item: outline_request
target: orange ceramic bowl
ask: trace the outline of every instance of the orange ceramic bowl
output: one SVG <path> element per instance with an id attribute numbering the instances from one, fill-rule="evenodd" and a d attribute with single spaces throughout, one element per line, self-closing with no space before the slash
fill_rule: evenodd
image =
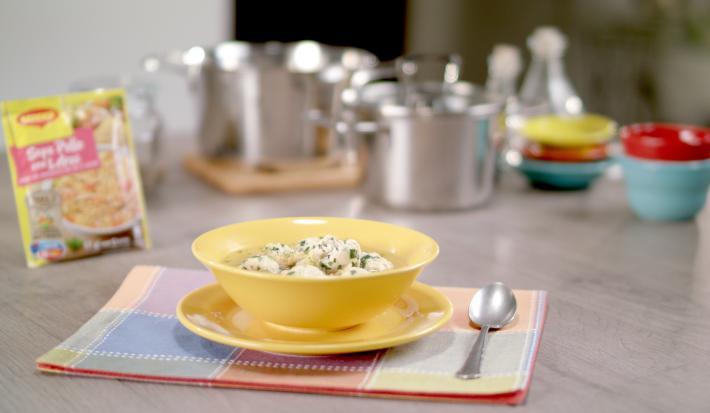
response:
<path id="1" fill-rule="evenodd" d="M 590 162 L 603 160 L 608 157 L 608 148 L 607 144 L 603 144 L 589 145 L 577 147 L 561 147 L 532 142 L 528 142 L 523 150 L 523 154 L 526 158 L 536 160 L 559 162 Z"/>

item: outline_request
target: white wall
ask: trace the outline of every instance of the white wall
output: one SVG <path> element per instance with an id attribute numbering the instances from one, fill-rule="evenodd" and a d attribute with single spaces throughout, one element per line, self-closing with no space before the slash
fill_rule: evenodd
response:
<path id="1" fill-rule="evenodd" d="M 65 92 L 72 82 L 90 77 L 140 72 L 140 58 L 150 53 L 197 45 L 210 45 L 231 37 L 233 17 L 231 1 L 227 0 L 34 0 L 0 0 L 0 100 L 35 97 Z M 165 118 L 166 138 L 171 134 L 184 134 L 192 129 L 195 122 L 185 84 L 179 78 L 169 75 L 159 78 L 158 106 Z"/>

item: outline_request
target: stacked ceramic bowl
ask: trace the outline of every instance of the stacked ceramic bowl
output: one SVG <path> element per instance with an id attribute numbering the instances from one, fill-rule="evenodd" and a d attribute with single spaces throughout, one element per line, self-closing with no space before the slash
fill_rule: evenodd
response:
<path id="1" fill-rule="evenodd" d="M 640 217 L 644 219 L 667 221 L 692 219 L 704 206 L 710 181 L 710 129 L 684 125 L 645 123 L 630 125 L 622 128 L 620 134 L 624 149 L 624 153 L 620 157 L 626 183 L 627 194 L 631 208 Z"/>
<path id="2" fill-rule="evenodd" d="M 588 188 L 612 164 L 608 152 L 608 142 L 615 136 L 616 128 L 615 122 L 605 116 L 590 114 L 574 116 L 545 115 L 533 117 L 526 120 L 521 130 L 524 140 L 518 152 L 521 156 L 509 163 L 525 175 L 533 187 L 544 189 L 561 190 L 576 190 Z"/>

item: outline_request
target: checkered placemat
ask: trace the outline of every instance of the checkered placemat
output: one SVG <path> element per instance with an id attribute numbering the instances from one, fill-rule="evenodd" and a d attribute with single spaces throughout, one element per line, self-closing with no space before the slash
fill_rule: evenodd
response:
<path id="1" fill-rule="evenodd" d="M 174 315 L 177 301 L 190 291 L 215 281 L 209 272 L 161 267 L 139 266 L 133 269 L 110 301 L 72 336 L 37 360 L 37 367 L 42 371 L 65 374 L 210 386 L 349 395 L 472 401 L 517 404 L 525 399 L 540 341 L 546 310 L 546 293 L 542 291 L 515 290 L 519 313 L 515 321 L 505 328 L 491 334 L 483 365 L 483 377 L 476 380 L 458 380 L 453 375 L 461 365 L 478 333 L 467 321 L 467 305 L 475 289 L 439 287 L 454 304 L 454 316 L 441 330 L 416 342 L 384 350 L 331 356 L 297 356 L 268 353 L 222 345 L 198 337 L 183 327 Z"/>

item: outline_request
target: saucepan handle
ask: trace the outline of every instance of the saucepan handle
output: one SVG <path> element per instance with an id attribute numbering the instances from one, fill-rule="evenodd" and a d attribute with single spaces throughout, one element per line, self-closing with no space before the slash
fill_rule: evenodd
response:
<path id="1" fill-rule="evenodd" d="M 456 54 L 409 54 L 401 57 L 391 62 L 386 62 L 375 68 L 358 70 L 352 74 L 348 86 L 340 94 L 340 99 L 339 109 L 335 115 L 334 130 L 338 140 L 345 149 L 346 153 L 355 153 L 359 145 L 358 135 L 375 133 L 382 130 L 385 126 L 372 121 L 362 121 L 357 118 L 357 108 L 362 102 L 363 87 L 374 82 L 389 79 L 396 79 L 401 86 L 399 90 L 404 95 L 399 98 L 407 105 L 416 105 L 414 87 L 420 81 L 419 77 L 432 66 L 443 66 L 443 82 L 436 80 L 442 83 L 442 92 L 447 93 L 450 86 L 458 82 L 462 65 L 462 58 Z"/>
<path id="2" fill-rule="evenodd" d="M 346 158 L 350 161 L 358 161 L 361 143 L 359 135 L 376 133 L 379 129 L 378 122 L 358 120 L 357 109 L 361 102 L 361 95 L 363 87 L 375 81 L 396 78 L 396 69 L 394 63 L 390 62 L 376 67 L 357 70 L 350 76 L 345 87 L 337 93 L 338 103 L 333 105 L 336 109 L 333 114 L 333 120 L 331 128 L 339 147 L 343 148 Z"/>
<path id="3" fill-rule="evenodd" d="M 141 61 L 141 65 L 144 71 L 151 73 L 166 72 L 177 74 L 186 77 L 189 86 L 192 91 L 196 90 L 199 77 L 207 58 L 206 49 L 196 46 L 185 50 L 176 50 L 163 54 L 152 54 L 144 57 Z"/>
<path id="4" fill-rule="evenodd" d="M 417 79 L 417 75 L 422 75 L 422 67 L 430 65 L 442 66 L 443 70 L 443 83 L 448 84 L 456 83 L 459 79 L 462 66 L 462 58 L 457 54 L 436 54 L 424 53 L 422 54 L 410 54 L 397 58 L 395 62 L 397 71 L 398 80 L 405 82 L 410 82 L 419 81 L 422 79 Z"/>
<path id="5" fill-rule="evenodd" d="M 400 90 L 402 94 L 401 99 L 407 106 L 416 106 L 416 84 L 425 82 L 421 78 L 428 74 L 428 68 L 434 68 L 435 73 L 443 72 L 443 79 L 434 78 L 434 81 L 441 84 L 443 94 L 449 93 L 450 89 L 459 79 L 462 67 L 462 58 L 457 54 L 411 54 L 400 57 L 395 62 L 397 78 L 401 85 Z"/>

